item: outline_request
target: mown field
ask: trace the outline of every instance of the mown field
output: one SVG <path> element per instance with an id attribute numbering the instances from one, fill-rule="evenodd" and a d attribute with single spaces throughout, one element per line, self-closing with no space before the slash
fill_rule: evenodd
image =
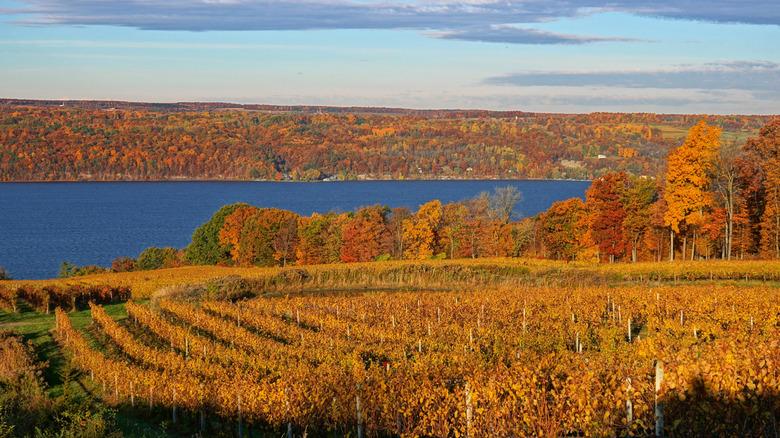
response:
<path id="1" fill-rule="evenodd" d="M 33 340 L 40 359 L 50 360 L 50 368 L 72 369 L 82 391 L 116 412 L 125 435 L 176 434 L 310 436 L 656 436 L 660 412 L 665 436 L 777 436 L 780 405 L 780 262 L 696 262 L 649 264 L 581 265 L 522 259 L 398 262 L 260 269 L 194 267 L 33 282 L 0 282 L 0 328 L 20 330 Z M 103 305 L 73 298 L 71 311 L 54 310 L 54 289 L 98 296 Z M 52 399 L 62 395 L 62 372 L 46 372 Z M 42 291 L 42 301 L 23 299 L 14 290 Z M 110 291 L 129 291 L 129 298 Z"/>

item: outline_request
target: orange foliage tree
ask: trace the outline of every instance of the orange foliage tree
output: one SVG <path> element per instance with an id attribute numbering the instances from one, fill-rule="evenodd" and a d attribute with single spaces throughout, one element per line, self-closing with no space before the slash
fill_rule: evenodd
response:
<path id="1" fill-rule="evenodd" d="M 552 258 L 562 260 L 575 260 L 586 247 L 586 235 L 588 228 L 588 209 L 584 202 L 578 197 L 554 203 L 547 211 L 539 215 L 540 236 L 548 252 Z"/>
<path id="2" fill-rule="evenodd" d="M 611 263 L 625 254 L 628 243 L 623 229 L 623 225 L 627 217 L 627 213 L 623 203 L 623 198 L 622 194 L 628 184 L 628 178 L 623 171 L 618 173 L 609 173 L 594 181 L 586 193 L 586 200 L 590 213 L 590 229 L 591 237 L 598 246 L 600 258 L 606 257 Z"/>
<path id="3" fill-rule="evenodd" d="M 231 255 L 232 261 L 238 261 L 239 257 L 241 240 L 241 232 L 247 220 L 258 212 L 258 208 L 243 204 L 231 214 L 225 218 L 223 225 L 218 234 L 219 243 L 224 247 L 228 249 Z"/>
<path id="4" fill-rule="evenodd" d="M 668 209 L 664 217 L 665 224 L 670 230 L 670 261 L 674 258 L 673 246 L 675 233 L 683 233 L 683 239 L 682 258 L 686 258 L 688 232 L 693 232 L 693 237 L 695 242 L 697 229 L 701 225 L 704 214 L 704 210 L 710 206 L 712 201 L 709 190 L 710 180 L 709 172 L 717 149 L 720 145 L 719 136 L 722 129 L 708 125 L 703 120 L 690 129 L 688 136 L 681 146 L 671 151 L 668 157 L 668 170 L 666 176 L 666 188 L 664 194 Z M 692 245 L 691 258 L 695 255 L 695 245 Z"/>
<path id="5" fill-rule="evenodd" d="M 761 218 L 761 252 L 765 257 L 780 258 L 780 119 L 772 122 L 763 127 L 758 138 L 748 140 L 745 147 L 749 151 L 753 152 L 760 157 L 763 170 L 763 186 L 765 193 L 765 208 Z"/>
<path id="6" fill-rule="evenodd" d="M 343 244 L 339 258 L 346 262 L 361 262 L 372 261 L 383 255 L 389 256 L 392 244 L 392 237 L 387 225 L 387 215 L 389 208 L 376 205 L 372 207 L 365 207 L 358 211 L 345 225 L 342 232 L 342 240 Z"/>

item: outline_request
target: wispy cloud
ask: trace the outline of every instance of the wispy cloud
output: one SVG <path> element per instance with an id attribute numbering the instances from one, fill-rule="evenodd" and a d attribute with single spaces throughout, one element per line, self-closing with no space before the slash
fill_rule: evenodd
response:
<path id="1" fill-rule="evenodd" d="M 484 83 L 491 85 L 530 86 L 590 86 L 636 88 L 675 89 L 739 90 L 760 91 L 778 94 L 777 86 L 780 82 L 780 64 L 767 61 L 730 61 L 699 64 L 684 64 L 671 69 L 648 70 L 600 71 L 535 71 L 521 72 L 487 78 Z"/>
<path id="2" fill-rule="evenodd" d="M 629 38 L 623 38 L 564 34 L 544 31 L 533 28 L 510 25 L 492 25 L 490 26 L 477 26 L 458 29 L 451 29 L 426 33 L 426 35 L 436 38 L 443 39 L 486 42 L 493 43 L 525 44 L 538 45 L 576 45 L 601 42 L 647 41 Z"/>
<path id="3" fill-rule="evenodd" d="M 33 26 L 107 25 L 156 30 L 208 31 L 213 30 L 300 30 L 323 29 L 407 29 L 432 32 L 433 37 L 508 43 L 553 44 L 577 44 L 616 40 L 606 37 L 559 35 L 511 25 L 540 23 L 599 12 L 619 12 L 644 16 L 653 16 L 685 20 L 772 25 L 780 25 L 780 9 L 763 0 L 664 0 L 649 2 L 639 2 L 635 0 L 533 0 L 511 1 L 477 0 L 425 0 L 404 2 L 388 0 L 365 2 L 345 0 L 185 0 L 151 1 L 147 0 L 21 0 L 23 7 L 1 9 L 0 15 L 25 14 L 14 22 L 19 25 Z"/>
<path id="4" fill-rule="evenodd" d="M 123 41 L 102 41 L 80 40 L 0 40 L 0 45 L 7 46 L 13 45 L 22 46 L 34 46 L 60 48 L 107 48 L 140 49 L 185 50 L 194 50 L 213 49 L 220 50 L 271 49 L 282 49 L 286 50 L 295 49 L 307 50 L 311 49 L 322 50 L 328 49 L 328 46 L 304 45 L 300 46 L 284 45 L 262 44 L 191 43 L 181 42 Z"/>

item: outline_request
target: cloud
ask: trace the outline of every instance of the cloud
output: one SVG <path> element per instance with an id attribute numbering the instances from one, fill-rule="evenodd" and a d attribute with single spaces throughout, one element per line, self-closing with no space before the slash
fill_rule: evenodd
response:
<path id="1" fill-rule="evenodd" d="M 20 0 L 26 7 L 0 9 L 2 15 L 24 14 L 15 24 L 30 26 L 105 25 L 154 30 L 208 31 L 213 30 L 300 30 L 323 29 L 405 29 L 441 32 L 435 37 L 467 40 L 548 44 L 554 43 L 575 44 L 605 40 L 597 37 L 582 37 L 552 34 L 506 25 L 522 23 L 539 23 L 599 12 L 618 12 L 637 15 L 723 23 L 780 24 L 780 8 L 770 6 L 766 0 L 665 0 L 650 2 L 639 2 L 635 0 L 533 0 L 511 1 L 479 0 L 421 0 L 405 2 L 388 0 L 366 2 L 353 0 L 102 0 Z"/>
<path id="2" fill-rule="evenodd" d="M 671 69 L 662 70 L 634 71 L 630 70 L 620 71 L 540 71 L 522 72 L 487 78 L 483 83 L 491 85 L 507 85 L 524 87 L 533 86 L 582 86 L 669 89 L 744 90 L 778 94 L 777 85 L 780 81 L 780 64 L 767 61 L 729 61 L 698 64 L 684 64 Z"/>
<path id="3" fill-rule="evenodd" d="M 507 25 L 494 25 L 490 26 L 471 27 L 459 29 L 453 29 L 427 33 L 426 35 L 436 38 L 443 39 L 473 41 L 496 43 L 543 45 L 554 45 L 558 44 L 571 45 L 576 45 L 600 42 L 615 42 L 642 41 L 637 39 L 608 37 L 574 35 L 549 32 L 532 28 Z"/>

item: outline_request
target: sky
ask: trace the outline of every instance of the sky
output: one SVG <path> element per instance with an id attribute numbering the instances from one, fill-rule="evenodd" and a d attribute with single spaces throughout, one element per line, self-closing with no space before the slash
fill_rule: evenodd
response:
<path id="1" fill-rule="evenodd" d="M 732 114 L 780 114 L 780 2 L 776 0 L 534 0 L 512 1 L 411 0 L 407 1 L 327 0 L 0 0 L 0 98 L 120 100 L 146 102 L 211 101 L 256 104 L 399 107 L 421 109 L 476 109 L 566 113 L 629 112 Z"/>

